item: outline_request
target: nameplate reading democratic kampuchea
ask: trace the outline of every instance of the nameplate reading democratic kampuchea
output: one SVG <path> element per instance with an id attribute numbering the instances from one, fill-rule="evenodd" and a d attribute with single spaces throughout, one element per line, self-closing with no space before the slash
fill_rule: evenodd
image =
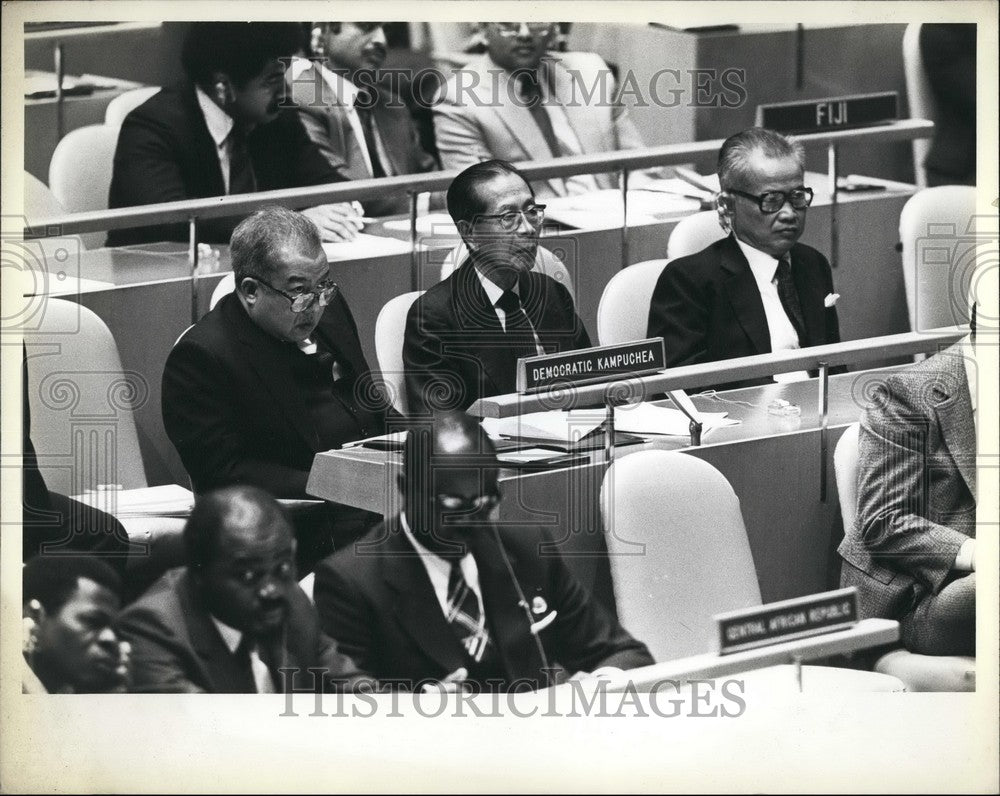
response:
<path id="1" fill-rule="evenodd" d="M 518 359 L 516 386 L 517 393 L 531 393 L 555 386 L 579 385 L 624 379 L 632 376 L 645 375 L 663 370 L 665 366 L 665 352 L 663 338 L 658 337 L 643 340 L 607 346 L 569 351 Z"/>
<path id="2" fill-rule="evenodd" d="M 836 590 L 720 614 L 714 617 L 719 629 L 719 654 L 726 654 L 770 645 L 847 628 L 858 622 L 856 587 Z"/>
<path id="3" fill-rule="evenodd" d="M 861 127 L 887 123 L 898 119 L 898 96 L 896 92 L 880 92 L 869 94 L 759 105 L 757 109 L 757 125 L 787 134 L 820 132 Z"/>

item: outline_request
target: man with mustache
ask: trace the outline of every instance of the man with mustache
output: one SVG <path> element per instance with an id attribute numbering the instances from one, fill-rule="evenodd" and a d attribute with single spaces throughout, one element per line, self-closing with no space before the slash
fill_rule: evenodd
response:
<path id="1" fill-rule="evenodd" d="M 334 169 L 345 179 L 352 180 L 421 173 L 437 169 L 437 163 L 421 146 L 417 129 L 404 102 L 388 87 L 380 84 L 379 70 L 386 59 L 386 37 L 381 22 L 315 22 L 310 25 L 310 47 L 312 59 L 294 58 L 289 72 L 291 97 L 309 137 Z M 363 201 L 365 213 L 378 216 L 405 213 L 409 208 L 409 197 L 404 191 Z"/>
<path id="2" fill-rule="evenodd" d="M 187 80 L 176 86 L 163 89 L 133 111 L 124 119 L 118 140 L 108 206 L 115 208 L 337 182 L 344 179 L 309 139 L 294 110 L 279 106 L 285 94 L 285 61 L 301 49 L 301 27 L 295 23 L 192 23 L 183 46 L 182 60 Z M 320 205 L 303 210 L 327 242 L 354 238 L 362 224 L 356 207 L 343 203 Z M 110 231 L 107 244 L 114 246 L 151 241 L 189 239 L 187 223 Z M 226 243 L 239 218 L 202 220 L 197 227 L 200 242 Z"/>
<path id="3" fill-rule="evenodd" d="M 294 558 L 295 543 L 289 524 L 278 504 L 261 489 L 240 485 L 199 497 L 184 529 L 187 566 L 169 571 L 119 617 L 118 630 L 132 644 L 132 692 L 288 693 L 293 689 L 337 690 L 353 688 L 364 679 L 352 660 L 339 653 L 335 643 L 319 629 L 314 607 L 296 581 Z M 311 667 L 324 672 L 305 671 Z"/>
<path id="4" fill-rule="evenodd" d="M 798 242 L 804 230 L 807 210 L 813 198 L 812 189 L 804 185 L 804 156 L 801 146 L 776 132 L 755 127 L 729 137 L 719 150 L 718 173 L 722 190 L 717 200 L 721 226 L 731 234 L 698 253 L 669 262 L 659 277 L 650 303 L 648 337 L 664 337 L 667 367 L 679 366 L 840 342 L 840 336 L 830 264 L 820 252 Z M 779 374 L 774 380 L 791 380 L 804 377 L 805 373 Z M 743 382 L 740 386 L 761 382 Z"/>

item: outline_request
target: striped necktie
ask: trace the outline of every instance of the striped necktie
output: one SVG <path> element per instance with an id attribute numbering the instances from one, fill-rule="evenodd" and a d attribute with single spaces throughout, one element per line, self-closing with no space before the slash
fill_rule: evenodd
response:
<path id="1" fill-rule="evenodd" d="M 481 662 L 491 644 L 491 640 L 484 613 L 480 609 L 479 601 L 475 593 L 469 586 L 462 573 L 460 560 L 451 563 L 451 570 L 449 578 L 446 618 L 464 649 L 475 663 Z"/>

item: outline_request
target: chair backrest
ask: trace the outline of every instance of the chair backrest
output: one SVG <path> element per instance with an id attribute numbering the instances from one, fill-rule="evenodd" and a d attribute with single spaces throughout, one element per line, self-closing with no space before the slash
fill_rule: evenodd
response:
<path id="1" fill-rule="evenodd" d="M 375 338 L 376 354 L 385 389 L 392 402 L 393 407 L 404 416 L 409 412 L 406 397 L 402 350 L 406 318 L 411 306 L 425 291 L 413 291 L 395 297 L 384 305 L 377 316 L 375 330 Z"/>
<path id="2" fill-rule="evenodd" d="M 90 310 L 72 301 L 51 298 L 44 303 L 37 331 L 26 337 L 28 384 L 32 442 L 39 456 L 39 467 L 50 490 L 68 495 L 79 494 L 100 484 L 120 484 L 126 489 L 146 487 L 147 483 L 133 411 L 149 399 L 151 387 L 141 374 L 124 371 L 115 340 L 105 323 Z"/>
<path id="3" fill-rule="evenodd" d="M 229 272 L 219 281 L 213 291 L 209 304 L 209 310 L 213 309 L 222 298 L 235 290 L 235 278 L 234 273 Z"/>
<path id="4" fill-rule="evenodd" d="M 969 320 L 968 302 L 969 288 L 976 263 L 975 249 L 977 242 L 972 228 L 976 211 L 976 190 L 974 186 L 939 186 L 919 191 L 906 202 L 900 214 L 899 233 L 902 246 L 903 275 L 911 330 L 918 331 L 965 323 Z"/>
<path id="5" fill-rule="evenodd" d="M 909 23 L 905 29 L 902 44 L 903 63 L 910 118 L 921 118 L 936 121 L 937 117 L 936 103 L 922 62 L 919 39 L 922 23 Z M 927 180 L 924 162 L 929 152 L 931 138 L 913 139 L 912 148 L 914 161 L 915 181 L 918 188 L 927 188 Z"/>
<path id="6" fill-rule="evenodd" d="M 720 227 L 718 214 L 714 211 L 703 211 L 683 218 L 675 227 L 669 236 L 667 250 L 667 258 L 672 259 L 697 253 L 716 241 L 726 237 L 726 232 Z"/>
<path id="7" fill-rule="evenodd" d="M 837 486 L 843 524 L 844 532 L 849 533 L 853 527 L 856 519 L 857 509 L 857 487 L 859 424 L 855 423 L 846 429 L 835 447 L 834 460 L 835 481 Z"/>
<path id="8" fill-rule="evenodd" d="M 656 259 L 630 265 L 615 274 L 608 282 L 604 289 L 599 303 L 597 316 L 598 340 L 601 345 L 609 345 L 646 338 L 650 303 L 656 283 L 663 269 L 668 263 L 668 259 Z"/>
<path id="9" fill-rule="evenodd" d="M 534 270 L 549 276 L 566 287 L 575 303 L 575 292 L 573 282 L 569 272 L 562 260 L 546 247 L 539 245 L 536 254 Z M 461 243 L 450 251 L 443 261 L 441 271 L 441 280 L 447 278 L 468 255 L 468 251 L 464 243 Z"/>
<path id="10" fill-rule="evenodd" d="M 114 127 L 120 127 L 126 116 L 134 109 L 160 91 L 160 86 L 147 86 L 125 92 L 112 99 L 106 107 L 105 116 L 105 124 Z"/>
<path id="11" fill-rule="evenodd" d="M 108 209 L 108 200 L 113 168 L 113 160 L 117 144 L 118 128 L 105 125 L 89 125 L 72 130 L 59 141 L 52 155 L 49 167 L 49 186 L 56 199 L 68 213 L 104 210 Z M 89 248 L 97 248 L 104 244 L 105 232 L 81 234 L 83 244 Z"/>
<path id="12" fill-rule="evenodd" d="M 66 211 L 59 202 L 46 184 L 29 172 L 24 170 L 24 207 L 29 223 L 36 219 L 48 217 L 56 217 L 65 215 Z"/>
<path id="13" fill-rule="evenodd" d="M 647 644 L 655 660 L 662 661 L 713 651 L 717 645 L 712 616 L 721 612 L 759 605 L 762 599 L 738 498 L 726 478 L 713 466 L 693 456 L 675 451 L 652 450 L 633 453 L 616 460 L 606 473 L 601 490 L 601 508 L 618 612 L 624 628 Z"/>

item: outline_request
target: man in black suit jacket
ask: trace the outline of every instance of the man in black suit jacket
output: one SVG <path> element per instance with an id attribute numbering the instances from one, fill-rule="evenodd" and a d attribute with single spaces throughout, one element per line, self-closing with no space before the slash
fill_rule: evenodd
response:
<path id="1" fill-rule="evenodd" d="M 348 305 L 330 278 L 330 268 L 315 229 L 303 215 L 275 206 L 253 214 L 238 226 L 230 243 L 236 288 L 179 340 L 168 357 L 163 376 L 162 399 L 164 425 L 199 493 L 230 484 L 253 484 L 281 498 L 303 498 L 314 455 L 352 440 L 383 433 L 387 406 L 370 373 Z M 339 506 L 333 521 L 349 539 L 356 524 L 373 518 Z"/>
<path id="2" fill-rule="evenodd" d="M 721 224 L 732 234 L 698 253 L 667 263 L 656 284 L 650 306 L 648 335 L 664 337 L 667 366 L 680 366 L 839 342 L 840 336 L 830 264 L 818 251 L 797 242 L 803 233 L 812 191 L 804 185 L 804 161 L 801 146 L 772 131 L 753 127 L 726 140 L 720 150 L 718 170 L 722 191 L 717 199 Z M 761 381 L 749 381 L 719 386 L 747 386 Z"/>
<path id="3" fill-rule="evenodd" d="M 132 691 L 167 693 L 187 692 L 236 693 L 290 692 L 293 686 L 298 690 L 349 690 L 365 678 L 350 659 L 338 652 L 336 644 L 320 630 L 314 608 L 295 580 L 294 543 L 289 525 L 276 502 L 259 488 L 233 487 L 199 498 L 184 530 L 188 566 L 170 571 L 118 617 L 117 631 L 132 644 Z M 306 671 L 309 667 L 324 669 L 323 673 Z"/>
<path id="4" fill-rule="evenodd" d="M 293 109 L 279 107 L 286 91 L 284 62 L 300 48 L 300 26 L 286 23 L 194 23 L 185 41 L 182 61 L 189 80 L 159 92 L 126 116 L 119 134 L 108 204 L 114 208 L 338 182 L 344 179 L 311 142 Z M 326 240 L 352 239 L 361 225 L 357 210 L 346 204 L 319 205 L 304 211 Z M 107 245 L 122 245 L 161 240 L 188 240 L 187 223 L 110 231 Z M 201 221 L 198 228 L 199 241 L 226 243 L 238 219 L 224 218 Z"/>
<path id="5" fill-rule="evenodd" d="M 465 409 L 480 397 L 514 392 L 518 357 L 590 347 L 589 335 L 575 311 L 568 289 L 551 278 L 532 270 L 545 206 L 536 204 L 531 188 L 511 164 L 495 160 L 472 165 L 457 176 L 448 190 L 447 206 L 470 254 L 451 276 L 430 288 L 410 309 L 405 328 L 403 354 L 409 410 L 412 415 L 427 414 L 435 410 Z"/>
<path id="6" fill-rule="evenodd" d="M 314 592 L 323 627 L 358 664 L 385 684 L 416 691 L 430 680 L 494 691 L 544 687 L 577 672 L 591 672 L 602 667 L 628 669 L 653 663 L 646 646 L 632 637 L 598 604 L 570 572 L 544 532 L 537 528 L 498 528 L 489 517 L 499 498 L 495 449 L 479 425 L 468 415 L 452 412 L 408 432 L 399 484 L 403 497 L 403 511 L 375 529 L 361 541 L 318 564 Z"/>
<path id="7" fill-rule="evenodd" d="M 375 78 L 387 55 L 386 40 L 381 22 L 315 22 L 311 27 L 313 60 L 295 58 L 291 67 L 290 90 L 301 121 L 312 141 L 343 178 L 352 180 L 421 173 L 438 168 L 436 160 L 422 149 L 415 124 L 405 103 L 389 87 L 377 85 Z M 366 214 L 381 216 L 408 212 L 410 199 L 406 192 L 399 191 L 362 201 Z"/>

